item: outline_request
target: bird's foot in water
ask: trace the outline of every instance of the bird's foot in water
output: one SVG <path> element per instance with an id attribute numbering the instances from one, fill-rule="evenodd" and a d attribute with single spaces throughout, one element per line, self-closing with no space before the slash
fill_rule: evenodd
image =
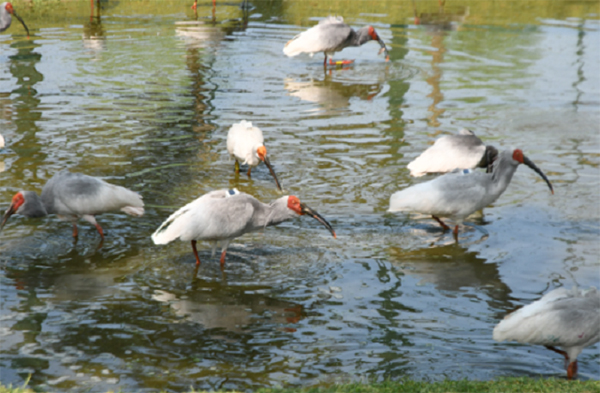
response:
<path id="1" fill-rule="evenodd" d="M 329 65 L 332 66 L 340 66 L 349 65 L 354 63 L 354 60 L 344 60 L 334 61 L 331 59 L 329 59 Z"/>

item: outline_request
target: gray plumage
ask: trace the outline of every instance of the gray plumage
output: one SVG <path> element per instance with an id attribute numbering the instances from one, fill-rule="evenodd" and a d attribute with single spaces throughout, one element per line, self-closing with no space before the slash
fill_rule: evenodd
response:
<path id="1" fill-rule="evenodd" d="M 340 51 L 349 46 L 360 46 L 369 41 L 374 40 L 378 41 L 388 60 L 387 48 L 372 26 L 366 26 L 356 31 L 343 22 L 343 18 L 330 16 L 321 21 L 315 26 L 297 35 L 285 44 L 283 51 L 287 56 L 292 57 L 302 53 L 309 53 L 312 57 L 314 53 L 323 52 L 325 55 L 324 65 L 328 56 L 332 57 L 334 53 Z"/>
<path id="2" fill-rule="evenodd" d="M 227 248 L 231 240 L 244 234 L 262 229 L 268 226 L 276 225 L 282 222 L 304 214 L 310 215 L 328 228 L 335 237 L 335 234 L 329 223 L 314 211 L 303 204 L 294 196 L 284 196 L 269 204 L 262 203 L 252 196 L 234 189 L 211 191 L 181 208 L 170 216 L 152 235 L 152 239 L 155 244 L 166 244 L 174 240 L 191 241 L 198 266 L 200 262 L 195 245 L 196 240 L 213 241 L 213 253 L 218 241 L 222 247 L 221 264 L 223 267 Z"/>
<path id="3" fill-rule="evenodd" d="M 436 140 L 435 143 L 407 165 L 412 176 L 419 177 L 431 173 L 444 173 L 452 171 L 456 169 L 474 169 L 478 167 L 484 168 L 488 168 L 488 172 L 491 171 L 491 166 L 498 154 L 497 149 L 492 146 L 487 146 L 471 131 L 467 129 L 461 129 L 457 135 L 446 135 Z"/>
<path id="4" fill-rule="evenodd" d="M 56 214 L 61 218 L 72 222 L 74 229 L 73 235 L 77 236 L 76 222 L 79 217 L 95 225 L 102 238 L 104 237 L 102 229 L 95 220 L 94 215 L 108 212 L 121 211 L 134 216 L 142 216 L 144 213 L 142 197 L 137 193 L 120 186 L 113 185 L 97 178 L 77 173 L 72 173 L 67 170 L 63 170 L 52 177 L 42 189 L 41 197 L 31 191 L 19 191 L 13 198 L 11 205 L 5 214 L 0 230 L 11 215 L 15 213 L 30 217 L 40 217 L 50 214 Z"/>
<path id="5" fill-rule="evenodd" d="M 12 16 L 14 16 L 18 19 L 25 29 L 27 33 L 27 36 L 29 36 L 29 31 L 26 25 L 22 19 L 18 16 L 10 2 L 5 2 L 0 5 L 0 33 L 6 30 L 10 27 L 12 20 Z"/>
<path id="6" fill-rule="evenodd" d="M 563 288 L 556 289 L 546 294 L 542 298 L 507 315 L 493 330 L 493 338 L 497 341 L 512 341 L 545 346 L 556 351 L 553 347 L 558 346 L 563 348 L 566 361 L 568 377 L 570 379 L 576 375 L 576 359 L 585 347 L 590 346 L 600 341 L 600 294 L 595 287 L 585 291 L 575 287 L 570 290 Z"/>
<path id="7" fill-rule="evenodd" d="M 517 149 L 513 151 L 504 151 L 499 154 L 491 173 L 474 172 L 469 170 L 458 170 L 441 176 L 433 180 L 417 184 L 395 193 L 390 198 L 389 212 L 406 211 L 432 215 L 439 221 L 438 217 L 447 217 L 461 220 L 476 211 L 480 210 L 494 202 L 507 188 L 519 164 L 524 163 L 538 173 L 547 183 L 553 193 L 552 186 L 544 174 L 528 158 L 524 156 L 521 150 Z M 444 224 L 439 222 L 446 228 Z"/>

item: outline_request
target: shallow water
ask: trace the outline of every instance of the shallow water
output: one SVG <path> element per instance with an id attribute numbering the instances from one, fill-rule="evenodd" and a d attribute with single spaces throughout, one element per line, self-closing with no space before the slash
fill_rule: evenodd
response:
<path id="1" fill-rule="evenodd" d="M 43 390 L 69 390 L 240 389 L 372 379 L 490 379 L 500 376 L 564 376 L 562 357 L 541 347 L 493 342 L 490 331 L 506 312 L 560 286 L 600 286 L 600 206 L 598 202 L 600 171 L 600 29 L 598 2 L 532 2 L 452 1 L 443 10 L 434 2 L 382 2 L 378 7 L 360 2 L 308 3 L 297 1 L 254 1 L 246 11 L 237 2 L 200 5 L 196 18 L 186 1 L 110 1 L 90 16 L 89 1 L 30 6 L 24 2 L 12 2 L 33 33 L 29 41 L 17 21 L 0 36 L 0 129 L 8 144 L 0 153 L 0 208 L 6 209 L 15 191 L 40 189 L 53 174 L 66 167 L 142 192 L 147 208 L 143 219 L 112 213 L 97 218 L 108 236 L 99 251 L 97 230 L 82 220 L 78 242 L 72 241 L 70 225 L 53 216 L 42 219 L 11 218 L 0 236 L 1 287 L 0 328 L 0 373 L 3 384 L 22 384 L 31 373 L 30 385 Z M 483 215 L 468 219 L 489 232 L 489 238 L 468 227 L 456 242 L 429 218 L 386 213 L 391 193 L 424 180 L 411 178 L 405 165 L 443 134 L 454 133 L 465 126 L 497 148 L 518 147 L 551 178 L 555 194 L 529 168 L 519 168 L 506 192 Z M 286 192 L 297 196 L 329 220 L 339 236 L 336 240 L 314 220 L 302 218 L 235 240 L 230 247 L 224 274 L 208 244 L 198 244 L 202 265 L 194 277 L 194 257 L 187 242 L 155 247 L 149 236 L 172 211 L 210 190 L 235 187 L 266 202 L 280 197 L 266 167 L 258 166 L 251 179 L 235 174 L 224 143 L 230 125 L 246 119 L 263 129 L 271 161 Z M 323 70 L 322 55 L 287 58 L 280 52 L 286 41 L 328 14 L 340 14 L 355 28 L 371 23 L 389 46 L 391 62 L 385 63 L 373 43 L 339 52 L 335 58 L 357 59 L 352 67 Z M 580 379 L 600 379 L 598 344 L 579 356 Z"/>

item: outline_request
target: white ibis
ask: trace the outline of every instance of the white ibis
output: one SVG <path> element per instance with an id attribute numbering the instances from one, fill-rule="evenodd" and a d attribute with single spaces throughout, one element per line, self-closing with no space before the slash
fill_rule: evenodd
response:
<path id="1" fill-rule="evenodd" d="M 4 147 L 5 145 L 5 141 L 2 135 L 0 133 L 0 149 Z"/>
<path id="2" fill-rule="evenodd" d="M 504 151 L 500 153 L 493 165 L 493 171 L 490 173 L 474 172 L 470 170 L 459 170 L 443 175 L 432 180 L 415 185 L 394 193 L 390 198 L 389 212 L 406 211 L 431 215 L 446 230 L 450 228 L 438 217 L 448 217 L 462 220 L 474 212 L 480 210 L 494 202 L 504 192 L 519 164 L 524 164 L 528 166 L 541 176 L 546 182 L 553 194 L 553 187 L 542 171 L 526 157 L 519 148 L 513 151 Z M 454 232 L 455 238 L 458 233 L 458 225 L 456 225 Z"/>
<path id="3" fill-rule="evenodd" d="M 565 357 L 565 367 L 567 371 L 567 377 L 570 381 L 577 373 L 577 358 L 584 348 L 592 345 L 600 341 L 600 293 L 593 287 L 587 290 L 582 290 L 576 287 L 569 290 L 560 287 L 548 293 L 538 300 L 507 315 L 493 330 L 493 338 L 497 341 L 515 341 L 528 344 L 543 345 L 547 348 L 559 353 Z M 554 348 L 557 346 L 562 347 L 565 351 Z"/>
<path id="4" fill-rule="evenodd" d="M 462 129 L 458 135 L 450 135 L 444 136 L 435 141 L 436 142 L 410 163 L 407 166 L 412 176 L 419 177 L 431 173 L 445 173 L 457 169 L 474 169 L 478 167 L 485 168 L 490 172 L 492 164 L 498 154 L 497 148 L 490 146 L 485 146 L 481 140 L 471 131 L 467 129 Z"/>
<path id="5" fill-rule="evenodd" d="M 93 217 L 98 214 L 120 210 L 130 215 L 137 216 L 142 216 L 144 212 L 142 197 L 137 193 L 123 187 L 110 184 L 97 178 L 77 173 L 72 173 L 67 170 L 63 170 L 54 175 L 45 185 L 42 190 L 41 197 L 31 191 L 19 191 L 13 196 L 11 204 L 4 214 L 0 227 L 0 232 L 10 216 L 16 213 L 32 218 L 41 217 L 51 214 L 56 214 L 62 219 L 69 220 L 73 225 L 73 237 L 77 237 L 78 233 L 76 223 L 78 218 L 82 218 L 95 226 L 102 239 L 104 239 L 103 230 Z"/>
<path id="6" fill-rule="evenodd" d="M 241 121 L 242 122 L 233 124 L 228 133 L 227 140 L 227 149 L 231 157 L 235 158 L 235 170 L 238 174 L 240 170 L 240 162 L 244 165 L 248 164 L 248 170 L 247 174 L 250 178 L 252 168 L 257 166 L 261 161 L 265 163 L 274 179 L 279 190 L 282 190 L 280 184 L 267 156 L 267 151 L 264 145 L 264 140 L 262 131 L 257 127 L 253 127 L 251 122 Z"/>
<path id="7" fill-rule="evenodd" d="M 0 32 L 4 31 L 10 27 L 12 20 L 11 15 L 17 18 L 21 23 L 25 29 L 29 38 L 29 31 L 26 25 L 19 15 L 18 16 L 10 2 L 5 2 L 0 5 Z"/>
<path id="8" fill-rule="evenodd" d="M 318 52 L 323 52 L 325 56 L 324 63 L 326 67 L 328 55 L 330 59 L 329 65 L 351 64 L 354 61 L 342 61 L 334 62 L 331 58 L 335 52 L 340 51 L 349 46 L 360 46 L 371 40 L 375 40 L 380 44 L 381 48 L 379 53 L 384 52 L 386 57 L 386 61 L 390 60 L 385 44 L 372 26 L 366 26 L 356 31 L 343 22 L 343 18 L 330 16 L 311 28 L 299 34 L 286 43 L 283 49 L 284 54 L 291 58 L 302 53 L 309 53 L 311 57 Z"/>
<path id="9" fill-rule="evenodd" d="M 202 240 L 213 242 L 213 254 L 217 245 L 217 241 L 221 243 L 222 250 L 220 262 L 224 269 L 226 251 L 228 246 L 232 239 L 239 237 L 246 233 L 260 230 L 268 226 L 276 225 L 297 216 L 306 214 L 314 218 L 321 223 L 336 237 L 334 230 L 328 222 L 315 211 L 300 202 L 296 196 L 284 196 L 269 204 L 262 203 L 251 195 L 240 192 L 236 189 L 228 190 L 224 189 L 210 192 L 204 195 L 181 208 L 170 216 L 155 232 L 151 237 L 155 244 L 167 244 L 174 240 L 191 241 L 192 248 L 196 259 L 196 266 L 200 266 L 200 261 L 196 247 L 196 241 Z"/>

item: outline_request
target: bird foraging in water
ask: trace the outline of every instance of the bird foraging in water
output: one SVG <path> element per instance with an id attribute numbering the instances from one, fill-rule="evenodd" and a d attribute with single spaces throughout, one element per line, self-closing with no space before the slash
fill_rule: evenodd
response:
<path id="1" fill-rule="evenodd" d="M 196 259 L 196 265 L 200 266 L 200 261 L 196 247 L 196 241 L 202 240 L 213 242 L 213 254 L 217 245 L 217 241 L 221 243 L 222 250 L 220 262 L 223 269 L 224 267 L 227 247 L 232 240 L 247 233 L 260 230 L 268 226 L 276 225 L 299 215 L 309 215 L 321 223 L 336 237 L 334 230 L 328 222 L 315 211 L 300 202 L 296 196 L 284 196 L 269 204 L 262 203 L 251 195 L 240 192 L 236 189 L 228 190 L 223 189 L 210 192 L 204 195 L 181 208 L 170 216 L 152 235 L 152 239 L 155 244 L 167 244 L 174 240 L 191 241 L 192 248 Z"/>
<path id="2" fill-rule="evenodd" d="M 461 129 L 457 135 L 447 135 L 437 139 L 433 145 L 427 149 L 406 166 L 410 171 L 411 176 L 418 177 L 432 173 L 444 173 L 452 171 L 456 169 L 474 169 L 478 167 L 487 169 L 487 172 L 491 172 L 491 166 L 498 154 L 497 148 L 491 146 L 487 146 L 471 131 L 467 129 Z"/>
<path id="3" fill-rule="evenodd" d="M 325 56 L 323 65 L 327 66 L 327 58 L 330 57 L 329 65 L 343 65 L 352 63 L 352 60 L 348 61 L 346 60 L 335 62 L 331 59 L 334 53 L 340 51 L 349 46 L 360 46 L 371 40 L 375 40 L 380 44 L 381 48 L 379 53 L 384 52 L 386 61 L 389 61 L 389 55 L 385 44 L 372 26 L 366 26 L 356 31 L 343 22 L 343 18 L 331 16 L 322 20 L 316 25 L 309 29 L 297 35 L 285 44 L 283 51 L 289 58 L 302 53 L 309 53 L 311 57 L 318 52 L 323 52 Z"/>
<path id="4" fill-rule="evenodd" d="M 10 2 L 5 2 L 0 5 L 0 32 L 7 30 L 10 26 L 12 22 L 12 18 L 11 15 L 17 18 L 23 26 L 27 33 L 27 37 L 29 37 L 29 31 L 26 25 L 19 15 L 18 16 Z"/>
<path id="5" fill-rule="evenodd" d="M 401 211 L 414 212 L 431 215 L 445 230 L 450 229 L 439 217 L 447 217 L 457 220 L 462 220 L 474 212 L 480 210 L 494 202 L 507 188 L 519 164 L 524 164 L 528 166 L 541 176 L 546 182 L 551 192 L 553 193 L 552 185 L 542 171 L 526 157 L 519 148 L 512 151 L 501 151 L 493 165 L 493 171 L 489 173 L 475 172 L 468 170 L 458 170 L 441 176 L 429 181 L 417 184 L 392 194 L 388 211 L 393 212 Z M 454 236 L 458 236 L 458 224 L 454 229 Z"/>
<path id="6" fill-rule="evenodd" d="M 142 197 L 137 193 L 123 187 L 110 184 L 97 178 L 77 173 L 72 173 L 67 170 L 63 170 L 54 175 L 45 185 L 42 190 L 41 197 L 31 191 L 19 191 L 13 196 L 11 204 L 4 214 L 0 227 L 0 232 L 10 217 L 15 213 L 33 218 L 45 216 L 51 214 L 56 214 L 62 219 L 70 221 L 73 226 L 73 237 L 78 237 L 78 232 L 76 222 L 81 217 L 95 226 L 103 241 L 104 234 L 102 229 L 95 219 L 94 215 L 110 212 L 121 211 L 134 216 L 142 216 L 144 212 Z"/>
<path id="7" fill-rule="evenodd" d="M 547 348 L 561 354 L 565 357 L 565 366 L 567 373 L 567 379 L 572 380 L 577 375 L 577 358 L 584 348 L 592 345 L 600 341 L 600 293 L 593 287 L 587 290 L 583 290 L 576 287 L 569 290 L 560 287 L 548 293 L 538 300 L 507 315 L 493 330 L 493 340 L 498 341 L 515 341 L 528 344 L 543 345 Z M 561 347 L 565 350 L 558 350 L 556 346 Z"/>
<path id="8" fill-rule="evenodd" d="M 247 174 L 250 178 L 252 168 L 257 166 L 262 161 L 267 166 L 276 183 L 277 188 L 281 191 L 281 186 L 267 156 L 267 151 L 264 145 L 264 140 L 262 131 L 257 127 L 253 127 L 251 122 L 245 121 L 240 121 L 242 122 L 233 124 L 228 133 L 227 140 L 227 149 L 231 157 L 235 158 L 235 170 L 238 174 L 240 170 L 240 162 L 244 165 L 248 164 L 248 170 Z"/>

